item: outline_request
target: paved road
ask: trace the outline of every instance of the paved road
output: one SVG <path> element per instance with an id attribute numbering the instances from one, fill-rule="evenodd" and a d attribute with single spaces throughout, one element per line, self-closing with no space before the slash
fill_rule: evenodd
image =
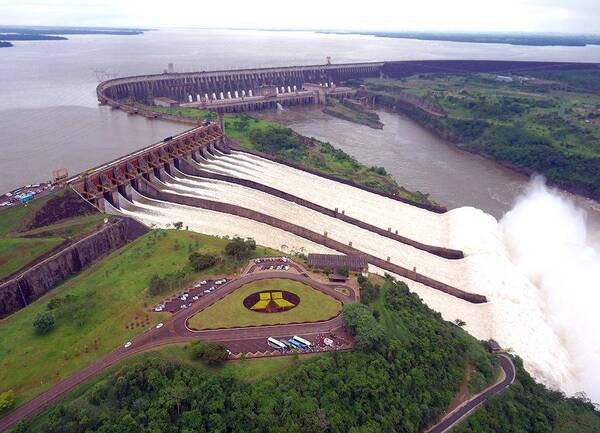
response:
<path id="1" fill-rule="evenodd" d="M 504 372 L 504 378 L 495 384 L 489 387 L 462 405 L 458 407 L 447 415 L 437 424 L 429 429 L 426 433 L 445 433 L 468 416 L 473 411 L 490 398 L 514 382 L 516 374 L 515 368 L 509 357 L 502 355 L 498 357 L 500 365 Z"/>
<path id="2" fill-rule="evenodd" d="M 17 408 L 0 420 L 0 431 L 4 431 L 15 425 L 20 419 L 31 416 L 58 400 L 79 384 L 98 374 L 108 367 L 128 357 L 163 345 L 187 342 L 194 340 L 218 341 L 234 347 L 243 346 L 243 342 L 263 340 L 269 336 L 280 337 L 292 335 L 303 335 L 308 337 L 338 330 L 343 326 L 341 315 L 326 321 L 308 323 L 195 331 L 187 328 L 187 319 L 242 286 L 251 282 L 267 279 L 288 279 L 304 283 L 345 303 L 354 302 L 355 294 L 353 288 L 343 285 L 330 285 L 319 282 L 305 275 L 290 271 L 265 271 L 246 274 L 221 286 L 219 289 L 207 296 L 202 297 L 189 308 L 179 311 L 166 321 L 161 329 L 153 328 L 132 340 L 132 345 L 128 348 L 120 347 L 87 367 L 55 385 L 47 391 Z M 335 290 L 335 287 L 344 287 L 350 291 L 350 297 Z"/>

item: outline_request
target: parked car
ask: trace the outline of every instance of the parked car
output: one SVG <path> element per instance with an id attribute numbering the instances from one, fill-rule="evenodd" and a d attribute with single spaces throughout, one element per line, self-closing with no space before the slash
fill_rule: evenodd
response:
<path id="1" fill-rule="evenodd" d="M 156 329 L 159 329 L 163 327 L 163 323 L 161 323 L 163 322 L 159 323 L 156 325 Z"/>
<path id="2" fill-rule="evenodd" d="M 124 344 L 124 348 L 128 348 L 133 344 L 131 343 L 133 342 L 129 341 Z"/>

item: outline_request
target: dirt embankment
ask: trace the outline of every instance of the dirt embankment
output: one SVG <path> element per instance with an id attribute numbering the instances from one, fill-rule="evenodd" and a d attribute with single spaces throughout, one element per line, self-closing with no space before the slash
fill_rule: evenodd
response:
<path id="1" fill-rule="evenodd" d="M 36 212 L 32 220 L 28 225 L 27 230 L 34 229 L 51 225 L 66 219 L 81 216 L 89 215 L 99 212 L 92 205 L 83 199 L 70 189 L 65 189 L 64 192 L 49 199 L 47 203 Z"/>
<path id="2" fill-rule="evenodd" d="M 130 242 L 148 231 L 147 227 L 129 218 L 113 218 L 99 230 L 93 233 L 31 267 L 0 285 L 0 320 L 26 306 L 51 290 L 69 277 L 77 273 L 95 261 Z"/>

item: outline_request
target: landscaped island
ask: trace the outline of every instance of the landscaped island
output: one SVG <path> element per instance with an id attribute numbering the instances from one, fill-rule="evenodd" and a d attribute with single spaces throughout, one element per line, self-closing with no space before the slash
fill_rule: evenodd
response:
<path id="1" fill-rule="evenodd" d="M 600 198 L 600 124 L 600 70 L 582 70 L 578 71 L 557 71 L 529 72 L 523 76 L 516 75 L 502 76 L 487 74 L 422 74 L 400 79 L 368 79 L 363 84 L 363 91 L 376 98 L 377 104 L 402 112 L 438 134 L 466 150 L 484 155 L 527 173 L 538 172 L 547 177 L 553 184 L 596 199 Z"/>

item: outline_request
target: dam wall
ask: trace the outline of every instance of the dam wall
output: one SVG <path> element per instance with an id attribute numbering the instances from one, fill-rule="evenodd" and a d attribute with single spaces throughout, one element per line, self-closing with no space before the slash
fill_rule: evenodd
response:
<path id="1" fill-rule="evenodd" d="M 487 301 L 486 297 L 478 294 L 469 293 L 377 257 L 362 252 L 350 246 L 308 229 L 266 214 L 232 204 L 161 191 L 156 188 L 146 179 L 142 179 L 137 185 L 138 192 L 147 197 L 166 202 L 201 208 L 242 217 L 269 225 L 301 237 L 310 241 L 347 255 L 365 255 L 370 264 L 402 276 L 435 289 L 472 303 L 483 303 Z"/>
<path id="2" fill-rule="evenodd" d="M 76 274 L 98 259 L 107 255 L 147 232 L 148 228 L 133 219 L 120 217 L 109 221 L 99 230 L 29 268 L 11 279 L 0 284 L 0 320 L 28 305 L 47 293 L 68 278 Z"/>
<path id="3" fill-rule="evenodd" d="M 119 78 L 102 82 L 97 88 L 97 96 L 100 103 L 112 105 L 118 104 L 117 100 L 126 100 L 152 104 L 155 97 L 166 98 L 179 102 L 187 103 L 198 101 L 208 95 L 208 99 L 231 99 L 236 95 L 253 96 L 260 87 L 272 86 L 285 90 L 281 93 L 292 93 L 294 88 L 299 91 L 307 83 L 325 84 L 330 85 L 354 78 L 378 77 L 384 62 L 362 63 L 297 66 L 197 72 L 185 73 L 170 73 Z"/>

